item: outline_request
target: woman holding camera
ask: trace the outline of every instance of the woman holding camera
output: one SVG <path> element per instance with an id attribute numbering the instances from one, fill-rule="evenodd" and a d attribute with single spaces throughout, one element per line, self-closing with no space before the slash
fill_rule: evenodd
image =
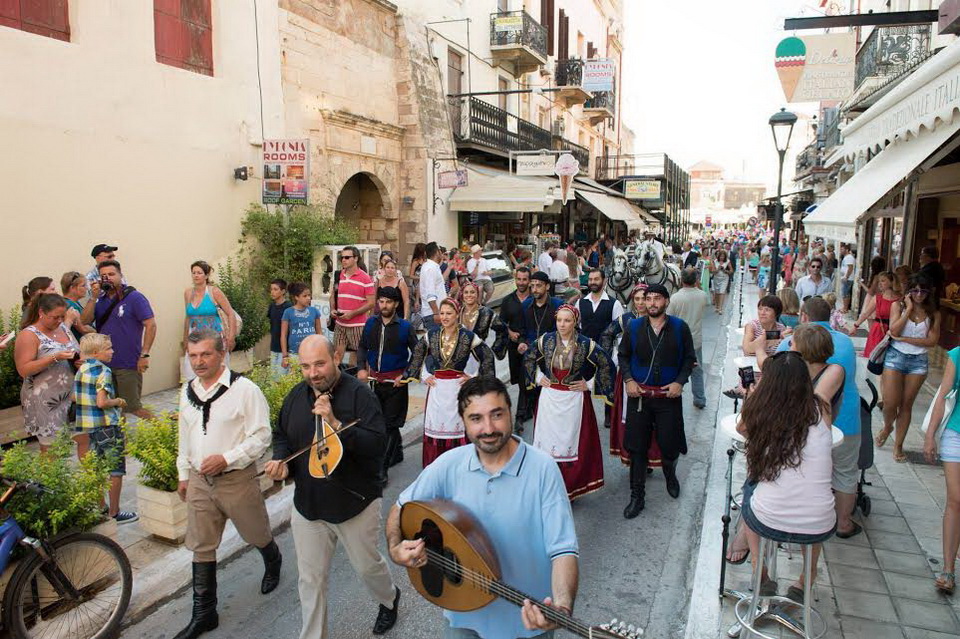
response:
<path id="1" fill-rule="evenodd" d="M 759 300 L 757 310 L 757 318 L 746 323 L 743 328 L 744 332 L 742 344 L 742 349 L 745 355 L 749 356 L 754 355 L 757 359 L 757 367 L 761 367 L 766 357 L 776 352 L 777 348 L 787 329 L 779 320 L 783 307 L 781 300 L 776 295 L 766 295 Z M 746 394 L 742 383 L 737 387 L 725 390 L 723 394 L 732 399 L 743 398 Z M 760 376 L 758 372 L 755 376 L 758 382 Z"/>
<path id="2" fill-rule="evenodd" d="M 23 379 L 21 398 L 25 429 L 29 435 L 36 436 L 40 444 L 41 451 L 46 451 L 59 433 L 69 422 L 68 415 L 73 396 L 74 368 L 72 363 L 79 355 L 79 345 L 64 323 L 67 311 L 66 301 L 59 294 L 45 293 L 35 298 L 28 307 L 23 330 L 19 333 L 15 342 L 14 359 L 17 370 Z"/>

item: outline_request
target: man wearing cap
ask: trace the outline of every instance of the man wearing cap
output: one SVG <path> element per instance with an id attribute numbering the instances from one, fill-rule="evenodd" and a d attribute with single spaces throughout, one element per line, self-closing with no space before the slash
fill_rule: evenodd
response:
<path id="1" fill-rule="evenodd" d="M 675 499 L 679 496 L 680 486 L 676 474 L 678 456 L 687 452 L 681 396 L 683 385 L 687 383 L 696 363 L 696 354 L 690 328 L 682 319 L 665 314 L 669 303 L 669 292 L 663 285 L 653 284 L 647 290 L 645 296 L 647 315 L 629 322 L 619 345 L 618 359 L 627 394 L 626 427 L 624 446 L 631 456 L 630 473 L 631 499 L 624 511 L 624 518 L 634 518 L 643 510 L 645 503 L 645 484 L 647 464 L 647 451 L 654 431 L 661 451 L 662 463 L 668 494 Z"/>
<path id="2" fill-rule="evenodd" d="M 116 260 L 115 252 L 119 248 L 103 243 L 94 246 L 91 251 L 91 255 L 95 260 L 95 264 L 86 275 L 87 282 L 89 291 L 95 281 L 99 282 L 101 279 L 98 267 L 101 262 L 108 260 Z M 124 277 L 122 283 L 124 286 L 128 285 Z"/>
<path id="3" fill-rule="evenodd" d="M 549 296 L 550 279 L 546 272 L 538 271 L 530 275 L 530 288 L 531 296 L 523 300 L 524 322 L 523 342 L 518 346 L 518 350 L 521 354 L 525 353 L 530 344 L 545 333 L 556 331 L 556 324 L 555 320 L 556 310 L 564 303 L 559 298 Z"/>
<path id="4" fill-rule="evenodd" d="M 396 312 L 402 298 L 400 291 L 394 287 L 380 287 L 377 303 L 380 314 L 370 317 L 365 323 L 359 342 L 357 362 L 358 367 L 357 378 L 363 381 L 369 381 L 383 413 L 386 429 L 387 441 L 382 470 L 382 480 L 386 482 L 388 468 L 403 461 L 403 455 L 400 429 L 404 425 L 408 408 L 408 385 L 399 383 L 417 343 L 417 334 L 410 322 L 398 316 Z"/>
<path id="5" fill-rule="evenodd" d="M 492 271 L 487 260 L 482 257 L 482 247 L 478 244 L 474 244 L 471 248 L 472 257 L 467 261 L 467 273 L 473 281 L 482 291 L 480 302 L 481 305 L 486 305 L 492 297 L 494 292 L 494 285 L 492 279 Z"/>

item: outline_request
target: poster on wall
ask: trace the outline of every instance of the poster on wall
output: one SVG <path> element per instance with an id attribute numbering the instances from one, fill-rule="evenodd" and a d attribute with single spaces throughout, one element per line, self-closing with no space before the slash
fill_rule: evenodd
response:
<path id="1" fill-rule="evenodd" d="M 262 203 L 267 204 L 307 205 L 308 201 L 309 187 L 309 139 L 279 139 L 277 140 L 264 140 L 263 153 L 263 180 Z"/>
<path id="2" fill-rule="evenodd" d="M 854 89 L 856 58 L 856 34 L 852 31 L 845 33 L 835 33 L 816 35 L 792 36 L 781 40 L 776 49 L 775 66 L 787 101 L 791 103 L 812 102 L 824 100 L 844 100 L 852 94 Z"/>

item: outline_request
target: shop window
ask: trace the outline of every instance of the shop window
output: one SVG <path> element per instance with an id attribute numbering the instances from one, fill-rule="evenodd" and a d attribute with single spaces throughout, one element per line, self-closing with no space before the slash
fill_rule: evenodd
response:
<path id="1" fill-rule="evenodd" d="M 0 0 L 0 26 L 5 26 L 64 41 L 70 42 L 70 34 L 68 0 Z"/>
<path id="2" fill-rule="evenodd" d="M 204 75 L 213 76 L 213 62 L 211 0 L 154 0 L 155 38 L 155 54 L 158 62 Z"/>

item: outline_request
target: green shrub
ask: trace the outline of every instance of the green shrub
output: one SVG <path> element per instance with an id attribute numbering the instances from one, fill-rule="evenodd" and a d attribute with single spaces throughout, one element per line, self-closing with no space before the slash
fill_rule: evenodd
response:
<path id="1" fill-rule="evenodd" d="M 0 409 L 20 405 L 20 392 L 22 380 L 16 370 L 13 356 L 15 339 L 8 343 L 7 348 L 0 352 Z M 19 330 L 20 314 L 20 307 L 13 307 L 5 319 L 0 313 L 0 337 L 10 332 Z"/>
<path id="2" fill-rule="evenodd" d="M 178 453 L 178 420 L 175 412 L 159 413 L 150 419 L 140 419 L 134 428 L 125 428 L 127 453 L 141 462 L 141 469 L 138 476 L 140 483 L 150 488 L 167 492 L 177 491 L 178 485 L 177 457 Z"/>
<path id="3" fill-rule="evenodd" d="M 16 493 L 6 507 L 29 536 L 46 537 L 71 529 L 88 530 L 102 521 L 101 501 L 109 486 L 109 471 L 113 460 L 89 454 L 79 464 L 73 460 L 73 445 L 68 432 L 64 429 L 45 453 L 30 449 L 23 443 L 16 444 L 4 454 L 0 467 L 3 475 L 19 481 L 36 481 L 51 491 L 37 495 L 23 491 Z"/>
<path id="4" fill-rule="evenodd" d="M 280 410 L 286 396 L 303 378 L 295 357 L 291 357 L 291 364 L 288 372 L 274 379 L 270 366 L 266 364 L 257 364 L 247 375 L 263 392 L 267 400 L 270 410 L 270 423 L 272 428 L 276 426 Z"/>
<path id="5" fill-rule="evenodd" d="M 261 289 L 254 285 L 249 272 L 234 264 L 233 259 L 228 259 L 220 268 L 217 283 L 235 311 L 239 314 L 243 321 L 240 333 L 236 338 L 235 350 L 242 351 L 252 348 L 269 330 L 269 320 L 266 315 L 267 311 L 268 296 L 265 289 Z"/>
<path id="6" fill-rule="evenodd" d="M 359 238 L 359 229 L 337 220 L 328 208 L 317 206 L 293 206 L 285 219 L 282 212 L 271 212 L 259 204 L 251 204 L 246 211 L 241 228 L 242 242 L 249 251 L 252 282 L 259 293 L 266 297 L 270 280 L 281 277 L 289 282 L 303 282 L 309 285 L 312 279 L 314 250 L 323 245 L 355 244 Z"/>

